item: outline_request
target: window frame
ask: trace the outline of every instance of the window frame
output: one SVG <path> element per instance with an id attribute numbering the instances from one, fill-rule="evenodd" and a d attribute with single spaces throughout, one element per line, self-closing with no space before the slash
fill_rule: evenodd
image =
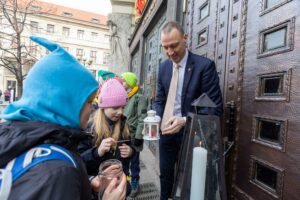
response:
<path id="1" fill-rule="evenodd" d="M 90 53 L 90 58 L 94 64 L 96 63 L 97 59 L 97 51 L 95 50 L 91 50 Z"/>
<path id="2" fill-rule="evenodd" d="M 77 32 L 77 39 L 84 39 L 84 30 L 80 29 L 78 29 Z"/>
<path id="3" fill-rule="evenodd" d="M 290 68 L 285 70 L 273 71 L 268 71 L 267 73 L 263 73 L 257 74 L 257 79 L 255 95 L 255 101 L 284 101 L 289 102 L 290 98 L 291 77 L 292 73 L 292 67 Z M 262 83 L 262 79 L 265 78 L 277 77 L 279 76 L 283 76 L 282 85 L 282 93 L 281 93 L 277 95 L 261 95 L 261 88 L 263 87 Z"/>
<path id="4" fill-rule="evenodd" d="M 204 2 L 198 9 L 199 14 L 198 15 L 198 24 L 205 20 L 208 16 L 209 18 L 210 12 L 210 0 L 209 2 L 208 0 Z M 205 6 L 207 6 L 208 11 L 207 15 L 202 18 L 201 17 L 201 11 Z"/>
<path id="5" fill-rule="evenodd" d="M 294 49 L 294 43 L 295 17 L 294 17 L 287 20 L 273 26 L 265 29 L 259 32 L 259 45 L 258 49 L 257 58 L 261 58 L 274 55 L 279 54 L 286 52 L 291 51 Z M 283 28 L 286 27 L 286 42 L 285 40 L 286 45 L 285 46 L 274 49 L 272 49 L 268 51 L 264 51 L 265 35 L 281 29 Z"/>
<path id="6" fill-rule="evenodd" d="M 196 48 L 199 48 L 209 43 L 208 42 L 209 38 L 208 40 L 209 34 L 209 26 L 208 26 L 204 28 L 198 32 L 197 33 L 197 44 Z M 201 44 L 200 42 L 199 44 L 199 36 L 204 33 L 206 32 L 206 35 L 207 37 L 205 42 Z"/>
<path id="7" fill-rule="evenodd" d="M 47 33 L 50 34 L 54 34 L 55 30 L 55 25 L 51 24 L 47 24 Z"/>
<path id="8" fill-rule="evenodd" d="M 39 23 L 36 21 L 30 21 L 30 30 L 33 32 L 38 32 L 39 28 Z M 34 26 L 35 25 L 37 26 Z"/>
<path id="9" fill-rule="evenodd" d="M 283 185 L 285 172 L 284 169 L 283 169 L 268 162 L 264 160 L 258 158 L 252 155 L 250 155 L 250 161 L 249 178 L 249 182 L 253 184 L 255 186 L 262 190 L 268 194 L 278 199 L 282 199 L 283 189 Z M 265 167 L 277 172 L 276 190 L 275 188 L 275 190 L 267 185 L 255 179 L 255 175 L 256 173 L 255 169 L 256 167 L 256 163 L 257 163 L 264 166 Z"/>
<path id="10" fill-rule="evenodd" d="M 84 50 L 81 48 L 77 48 L 76 51 L 76 57 L 81 59 L 84 55 Z M 82 53 L 79 53 L 80 52 Z"/>
<path id="11" fill-rule="evenodd" d="M 253 115 L 252 121 L 253 120 L 252 128 L 252 132 L 251 141 L 258 144 L 283 152 L 287 151 L 286 150 L 286 142 L 288 121 L 287 119 L 270 117 L 271 116 L 257 115 Z M 259 136 L 258 130 L 259 132 L 259 120 L 263 121 L 272 122 L 279 122 L 281 125 L 279 133 L 279 141 L 277 142 L 273 142 L 269 140 L 265 140 L 261 138 L 257 137 Z"/>
<path id="12" fill-rule="evenodd" d="M 276 4 L 273 6 L 269 8 L 266 8 L 266 5 L 268 0 L 262 0 L 261 7 L 260 16 L 262 16 L 282 6 L 287 3 L 291 2 L 293 0 L 284 0 L 280 3 Z"/>
<path id="13" fill-rule="evenodd" d="M 105 65 L 109 65 L 110 63 L 110 55 L 111 57 L 110 53 L 106 52 L 103 52 L 103 62 L 101 62 Z"/>
<path id="14" fill-rule="evenodd" d="M 66 37 L 69 37 L 70 35 L 70 28 L 65 26 L 63 26 L 62 29 L 62 35 Z M 67 34 L 66 35 L 66 33 L 67 33 Z"/>
<path id="15" fill-rule="evenodd" d="M 94 41 L 98 39 L 99 35 L 97 32 L 91 32 L 91 39 Z"/>

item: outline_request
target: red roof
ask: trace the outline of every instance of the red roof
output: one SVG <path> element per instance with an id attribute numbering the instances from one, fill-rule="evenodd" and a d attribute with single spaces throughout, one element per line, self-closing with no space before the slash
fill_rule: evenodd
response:
<path id="1" fill-rule="evenodd" d="M 33 5 L 32 6 L 32 10 L 37 10 L 35 11 L 44 12 L 53 15 L 67 17 L 71 19 L 74 19 L 93 23 L 98 24 L 106 25 L 107 23 L 107 16 L 94 13 L 77 9 L 67 7 L 55 4 L 39 1 L 34 1 Z M 23 3 L 28 2 L 28 0 L 23 0 Z"/>

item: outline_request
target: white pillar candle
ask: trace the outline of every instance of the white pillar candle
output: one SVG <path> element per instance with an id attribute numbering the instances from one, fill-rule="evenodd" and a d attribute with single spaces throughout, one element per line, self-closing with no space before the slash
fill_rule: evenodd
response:
<path id="1" fill-rule="evenodd" d="M 205 187 L 206 175 L 207 155 L 207 150 L 201 147 L 195 147 L 193 150 L 192 172 L 191 185 L 191 189 L 190 200 L 202 200 L 204 199 Z"/>

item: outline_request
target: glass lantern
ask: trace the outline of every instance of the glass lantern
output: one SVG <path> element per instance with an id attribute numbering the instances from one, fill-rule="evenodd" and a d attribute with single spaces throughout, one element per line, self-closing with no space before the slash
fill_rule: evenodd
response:
<path id="1" fill-rule="evenodd" d="M 157 116 L 155 111 L 153 110 L 149 110 L 147 113 L 147 117 L 143 120 L 144 122 L 144 129 L 143 131 L 144 135 L 143 139 L 146 140 L 158 140 L 159 138 L 159 132 L 160 122 L 161 120 L 159 116 Z"/>

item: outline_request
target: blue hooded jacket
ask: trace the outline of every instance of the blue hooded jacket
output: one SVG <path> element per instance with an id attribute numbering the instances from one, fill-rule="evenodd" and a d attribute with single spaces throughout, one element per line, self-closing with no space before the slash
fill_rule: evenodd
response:
<path id="1" fill-rule="evenodd" d="M 38 61 L 29 72 L 24 82 L 23 93 L 22 97 L 18 101 L 11 103 L 2 113 L 0 117 L 8 121 L 40 121 L 53 123 L 74 128 L 80 128 L 80 112 L 88 98 L 91 95 L 98 89 L 98 83 L 91 73 L 72 56 L 59 45 L 40 37 L 31 36 L 30 39 L 48 49 L 51 53 Z"/>

